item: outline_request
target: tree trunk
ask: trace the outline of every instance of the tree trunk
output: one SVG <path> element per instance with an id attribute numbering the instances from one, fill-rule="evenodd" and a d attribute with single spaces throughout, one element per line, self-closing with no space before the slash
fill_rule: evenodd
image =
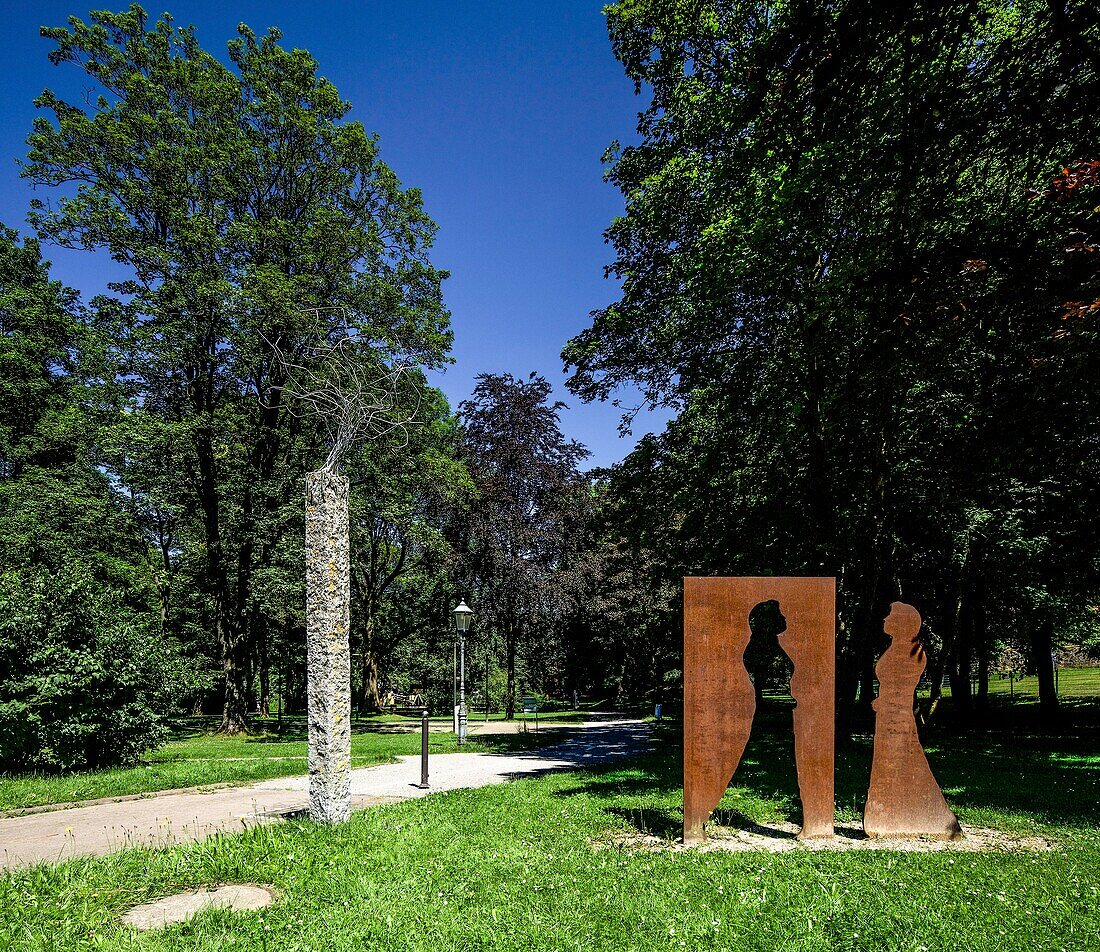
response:
<path id="1" fill-rule="evenodd" d="M 362 708 L 364 712 L 382 710 L 382 694 L 378 689 L 378 660 L 373 648 L 366 648 L 363 657 L 363 699 Z"/>
<path id="2" fill-rule="evenodd" d="M 278 722 L 279 732 L 282 735 L 284 713 L 286 705 L 287 689 L 287 678 L 285 665 L 280 665 L 279 674 Z"/>
<path id="3" fill-rule="evenodd" d="M 377 656 L 374 645 L 374 620 L 371 616 L 367 621 L 364 630 L 363 650 L 361 674 L 362 679 L 361 692 L 361 713 L 380 711 L 382 707 L 379 685 L 379 669 Z"/>
<path id="4" fill-rule="evenodd" d="M 930 694 L 925 722 L 930 722 L 935 715 L 942 697 L 942 685 L 945 674 L 949 675 L 955 662 L 956 644 L 962 608 L 961 580 L 957 577 L 942 591 L 940 612 L 943 618 L 943 627 L 941 637 L 941 649 L 938 655 L 928 667 L 930 683 Z"/>
<path id="5" fill-rule="evenodd" d="M 978 680 L 976 704 L 978 710 L 983 714 L 987 713 L 989 706 L 988 701 L 990 646 L 988 639 L 987 620 L 984 601 L 984 588 L 980 580 L 976 580 L 972 592 L 971 620 L 974 645 L 978 662 Z"/>
<path id="6" fill-rule="evenodd" d="M 507 678 L 505 704 L 505 719 L 514 720 L 516 712 L 516 684 L 515 673 L 516 651 L 516 640 L 514 628 L 510 625 L 505 627 L 506 670 Z"/>
<path id="7" fill-rule="evenodd" d="M 223 711 L 219 732 L 231 735 L 247 733 L 248 656 L 240 613 L 236 611 L 225 569 L 221 532 L 217 469 L 209 425 L 200 429 L 196 446 L 199 476 L 197 490 L 203 521 L 206 558 L 207 582 L 213 603 L 214 621 L 225 683 Z"/>
<path id="8" fill-rule="evenodd" d="M 968 724 L 972 710 L 972 691 L 971 678 L 973 662 L 973 604 L 968 579 L 967 566 L 963 565 L 964 574 L 960 581 L 960 590 L 955 648 L 949 676 L 951 686 L 953 706 L 962 723 Z"/>
<path id="9" fill-rule="evenodd" d="M 248 661 L 247 654 L 243 649 L 245 640 L 235 635 L 226 635 L 221 638 L 222 664 L 225 682 L 225 690 L 222 721 L 218 732 L 230 735 L 248 733 Z"/>
<path id="10" fill-rule="evenodd" d="M 1059 706 L 1054 673 L 1052 623 L 1047 619 L 1043 618 L 1033 625 L 1031 637 L 1033 656 L 1038 678 L 1040 713 L 1045 726 L 1050 727 L 1056 726 L 1059 712 Z"/>
<path id="11" fill-rule="evenodd" d="M 223 659 L 223 670 L 225 678 L 225 695 L 222 718 L 218 732 L 229 735 L 249 734 L 249 726 L 247 714 L 247 693 L 245 671 L 245 665 L 232 655 L 228 653 Z"/>
<path id="12" fill-rule="evenodd" d="M 861 662 L 863 634 L 861 624 L 864 618 L 863 604 L 860 599 L 861 581 L 852 572 L 845 576 L 846 600 L 848 604 L 852 623 L 844 626 L 837 641 L 836 666 L 835 678 L 837 731 L 842 743 L 848 739 L 856 728 L 856 722 L 858 718 L 859 686 L 862 667 Z"/>
<path id="13" fill-rule="evenodd" d="M 875 699 L 875 663 L 888 642 L 883 626 L 884 621 L 897 584 L 894 576 L 892 559 L 876 544 L 877 554 L 873 555 L 873 566 L 864 595 L 864 606 L 856 621 L 851 652 L 848 661 L 851 666 L 848 683 L 853 693 L 858 685 L 858 695 L 852 708 L 851 727 L 867 723 L 873 730 L 874 716 L 873 703 Z"/>
<path id="14" fill-rule="evenodd" d="M 490 711 L 490 660 L 491 656 L 487 644 L 486 651 L 485 676 L 485 721 L 488 723 Z"/>
<path id="15" fill-rule="evenodd" d="M 350 681 L 350 567 L 348 499 L 349 486 L 347 478 L 325 471 L 310 473 L 306 479 L 306 596 L 308 695 L 308 754 L 310 785 L 310 818 L 316 822 L 341 823 L 350 818 L 350 728 L 351 724 Z"/>
<path id="16" fill-rule="evenodd" d="M 969 647 L 964 637 L 959 639 L 956 645 L 956 654 L 948 674 L 952 695 L 952 703 L 957 713 L 964 721 L 968 718 L 971 711 L 971 660 Z"/>
<path id="17" fill-rule="evenodd" d="M 266 623 L 261 618 L 260 623 L 259 658 L 259 670 L 258 674 L 259 688 L 258 710 L 260 716 L 266 718 L 270 717 L 270 665 L 268 632 Z"/>

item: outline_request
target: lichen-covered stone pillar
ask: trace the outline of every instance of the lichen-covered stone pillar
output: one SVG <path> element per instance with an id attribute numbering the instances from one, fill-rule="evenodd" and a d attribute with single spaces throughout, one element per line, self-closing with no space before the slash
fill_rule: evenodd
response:
<path id="1" fill-rule="evenodd" d="M 350 652 L 349 641 L 350 613 L 350 580 L 348 510 L 348 478 L 326 471 L 317 471 L 306 476 L 306 626 L 307 630 L 309 807 L 310 819 L 324 823 L 342 823 L 350 818 Z"/>

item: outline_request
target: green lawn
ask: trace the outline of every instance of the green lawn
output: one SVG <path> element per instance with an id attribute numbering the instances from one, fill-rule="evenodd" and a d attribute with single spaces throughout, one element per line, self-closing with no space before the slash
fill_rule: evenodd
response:
<path id="1" fill-rule="evenodd" d="M 614 833 L 639 829 L 673 837 L 680 823 L 679 755 L 675 725 L 664 725 L 659 753 L 611 770 L 556 775 L 475 791 L 459 791 L 359 813 L 342 829 L 322 829 L 302 821 L 157 852 L 132 851 L 102 860 L 75 861 L 0 877 L 0 948 L 46 950 L 94 949 L 191 950 L 522 950 L 742 949 L 753 950 L 1080 950 L 1100 948 L 1100 765 L 1097 710 L 1078 710 L 1078 727 L 1055 739 L 1035 732 L 1028 711 L 1007 714 L 1001 731 L 963 742 L 943 738 L 929 747 L 933 766 L 964 824 L 992 825 L 1015 833 L 1041 833 L 1059 844 L 1053 853 L 753 853 L 643 852 L 607 846 Z M 787 714 L 766 717 L 719 815 L 724 822 L 797 817 Z M 205 913 L 164 933 L 131 934 L 117 923 L 127 906 L 182 889 L 229 881 L 275 885 L 282 898 L 262 914 Z M 855 820 L 865 792 L 869 765 L 869 738 L 859 738 L 837 758 L 839 816 Z"/>
<path id="2" fill-rule="evenodd" d="M 307 772 L 307 746 L 302 722 L 287 722 L 283 735 L 268 733 L 231 737 L 206 732 L 207 722 L 195 719 L 177 733 L 177 738 L 147 755 L 137 767 L 89 771 L 65 775 L 0 775 L 0 811 L 103 797 L 129 795 L 186 787 L 225 783 L 246 783 Z M 357 722 L 352 738 L 352 765 L 358 767 L 393 761 L 397 756 L 419 754 L 421 742 L 419 733 L 378 733 Z M 493 750 L 538 745 L 553 735 L 531 734 L 516 736 L 469 737 L 468 750 Z M 431 755 L 457 750 L 453 733 L 429 733 Z"/>
<path id="3" fill-rule="evenodd" d="M 1078 668 L 1059 668 L 1057 675 L 1057 688 L 1060 696 L 1070 698 L 1094 698 L 1100 700 L 1100 667 L 1080 667 Z M 990 695 L 1012 695 L 1020 699 L 1036 699 L 1038 695 L 1038 680 L 1036 676 L 1014 677 L 1010 679 L 1007 675 L 991 674 L 988 687 Z M 944 687 L 944 696 L 950 696 L 950 686 L 945 682 Z"/>

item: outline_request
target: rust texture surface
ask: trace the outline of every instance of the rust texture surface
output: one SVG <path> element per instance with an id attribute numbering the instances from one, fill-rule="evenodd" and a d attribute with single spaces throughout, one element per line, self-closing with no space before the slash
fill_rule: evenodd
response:
<path id="1" fill-rule="evenodd" d="M 956 838 L 962 835 L 958 820 L 948 806 L 930 768 L 918 735 L 914 712 L 914 692 L 927 662 L 920 638 L 921 618 L 914 607 L 895 601 L 883 627 L 892 641 L 875 668 L 880 687 L 874 705 L 876 721 L 871 779 L 864 815 L 864 830 L 868 836 L 926 836 L 940 838 Z"/>
<path id="2" fill-rule="evenodd" d="M 775 599 L 786 621 L 786 633 L 780 636 L 780 646 L 795 665 L 790 687 L 796 702 L 794 721 L 796 763 L 803 814 L 802 838 L 833 835 L 834 779 L 835 578 L 717 578 L 685 577 L 684 603 L 685 647 L 684 676 L 684 841 L 702 840 L 705 822 L 725 792 L 744 752 L 755 712 L 754 690 L 743 660 L 751 635 L 749 616 L 755 605 Z"/>

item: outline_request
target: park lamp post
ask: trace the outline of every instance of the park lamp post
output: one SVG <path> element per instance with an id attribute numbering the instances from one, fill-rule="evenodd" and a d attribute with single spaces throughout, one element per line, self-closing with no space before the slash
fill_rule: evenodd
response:
<path id="1" fill-rule="evenodd" d="M 462 745 L 466 744 L 467 726 L 467 713 L 465 697 L 465 636 L 470 626 L 474 612 L 466 605 L 465 600 L 461 600 L 452 612 L 458 636 L 459 658 L 459 701 L 457 711 L 457 744 Z"/>

